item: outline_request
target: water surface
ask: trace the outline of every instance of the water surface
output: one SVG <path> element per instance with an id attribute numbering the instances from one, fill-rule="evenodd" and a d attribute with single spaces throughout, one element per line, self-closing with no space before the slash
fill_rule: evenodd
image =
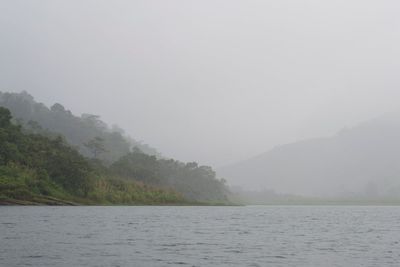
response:
<path id="1" fill-rule="evenodd" d="M 396 266 L 400 266 L 400 207 L 267 206 L 226 207 L 148 207 L 0 207 L 0 266 L 207 266 Z"/>

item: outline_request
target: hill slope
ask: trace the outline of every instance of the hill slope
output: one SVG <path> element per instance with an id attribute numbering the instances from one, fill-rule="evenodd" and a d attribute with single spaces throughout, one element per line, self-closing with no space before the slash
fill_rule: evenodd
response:
<path id="1" fill-rule="evenodd" d="M 229 192 L 223 180 L 218 179 L 210 166 L 200 166 L 194 162 L 186 163 L 154 156 L 158 153 L 147 145 L 143 145 L 117 131 L 113 131 L 94 115 L 85 115 L 77 117 L 57 103 L 50 109 L 34 100 L 29 94 L 0 93 L 0 106 L 9 107 L 14 118 L 9 118 L 13 123 L 8 122 L 4 130 L 8 139 L 0 140 L 0 166 L 5 168 L 5 175 L 2 181 L 0 169 L 0 193 L 5 192 L 10 196 L 19 190 L 17 184 L 21 184 L 23 191 L 29 192 L 37 190 L 29 185 L 32 182 L 26 174 L 31 167 L 28 163 L 37 157 L 46 166 L 34 165 L 34 170 L 45 171 L 47 177 L 64 191 L 72 195 L 90 199 L 98 203 L 106 199 L 112 203 L 146 203 L 154 197 L 162 203 L 163 199 L 158 199 L 160 195 L 167 201 L 184 201 L 208 203 L 227 203 Z M 44 155 L 37 154 L 41 148 L 34 147 L 37 141 L 48 149 L 48 154 Z M 51 153 L 67 157 L 58 159 L 57 163 L 52 161 L 56 159 Z M 19 158 L 7 160 L 7 153 Z M 10 111 L 6 108 L 0 107 L 5 114 Z M 73 170 L 86 172 L 84 174 L 74 173 Z M 23 143 L 11 136 L 19 136 Z M 8 133 L 9 129 L 14 129 L 14 134 Z M 67 165 L 78 163 L 82 166 Z M 72 187 L 68 188 L 69 183 L 74 183 Z M 80 182 L 75 185 L 74 179 Z M 17 169 L 12 169 L 16 163 Z M 16 151 L 8 150 L 10 147 Z M 11 168 L 10 173 L 7 168 Z"/>
<path id="2" fill-rule="evenodd" d="M 80 203 L 91 204 L 160 204 L 181 203 L 185 201 L 179 193 L 153 187 L 143 186 L 133 181 L 125 181 L 120 177 L 111 174 L 106 167 L 98 168 L 95 163 L 86 159 L 70 146 L 64 142 L 61 137 L 51 138 L 35 134 L 27 134 L 22 132 L 20 127 L 11 123 L 11 113 L 6 109 L 0 106 L 0 204 L 48 204 L 52 205 Z"/>
<path id="3" fill-rule="evenodd" d="M 107 124 L 100 120 L 99 116 L 88 114 L 83 114 L 79 117 L 72 114 L 72 112 L 64 108 L 61 104 L 57 103 L 50 108 L 41 103 L 36 102 L 33 97 L 26 92 L 18 93 L 4 93 L 0 92 L 0 106 L 4 107 L 10 110 L 12 115 L 18 122 L 26 128 L 41 134 L 46 134 L 46 131 L 63 135 L 66 139 L 68 143 L 78 148 L 81 153 L 89 158 L 94 156 L 85 144 L 97 137 L 104 139 L 104 152 L 98 157 L 109 163 L 114 162 L 129 152 L 131 147 L 136 147 L 146 154 L 155 155 L 160 155 L 155 149 L 136 141 L 131 137 L 124 135 L 123 130 L 118 128 L 110 128 Z"/>
<path id="4" fill-rule="evenodd" d="M 250 188 L 270 188 L 279 192 L 305 195 L 310 196 L 341 196 L 362 195 L 374 197 L 391 197 L 400 195 L 400 114 L 388 114 L 361 124 L 353 128 L 344 130 L 329 138 L 313 139 L 285 145 L 279 146 L 270 151 L 248 160 L 220 169 L 218 173 L 232 183 Z"/>

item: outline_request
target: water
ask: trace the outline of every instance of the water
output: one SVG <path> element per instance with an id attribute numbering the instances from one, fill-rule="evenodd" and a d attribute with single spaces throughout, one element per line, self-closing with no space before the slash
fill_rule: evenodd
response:
<path id="1" fill-rule="evenodd" d="M 351 207 L 311 206 L 307 207 L 257 206 L 246 207 L 0 207 L 0 266 L 207 266 L 380 266 L 400 266 L 400 207 Z"/>

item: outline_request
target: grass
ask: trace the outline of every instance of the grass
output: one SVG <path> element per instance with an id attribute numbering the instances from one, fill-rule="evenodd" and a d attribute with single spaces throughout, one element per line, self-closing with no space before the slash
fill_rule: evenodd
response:
<path id="1" fill-rule="evenodd" d="M 189 203 L 179 194 L 171 190 L 156 188 L 134 182 L 120 180 L 116 178 L 100 177 L 95 177 L 94 186 L 86 196 L 78 196 L 68 192 L 45 176 L 39 174 L 35 171 L 18 165 L 8 165 L 6 166 L 0 166 L 0 204 L 19 205 L 159 205 L 184 204 Z"/>

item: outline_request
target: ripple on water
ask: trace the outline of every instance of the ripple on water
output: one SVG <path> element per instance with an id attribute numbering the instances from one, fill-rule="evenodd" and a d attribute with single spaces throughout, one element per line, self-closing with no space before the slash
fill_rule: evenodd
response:
<path id="1" fill-rule="evenodd" d="M 335 266 L 382 266 L 397 267 L 400 261 L 399 228 L 400 208 L 394 207 L 258 207 L 89 207 L 57 207 L 50 209 L 43 207 L 28 209 L 16 207 L 0 210 L 0 237 L 6 242 L 0 242 L 0 266 L 22 266 L 31 264 L 35 266 L 86 266 L 217 266 L 312 266 L 323 266 L 335 259 Z"/>

